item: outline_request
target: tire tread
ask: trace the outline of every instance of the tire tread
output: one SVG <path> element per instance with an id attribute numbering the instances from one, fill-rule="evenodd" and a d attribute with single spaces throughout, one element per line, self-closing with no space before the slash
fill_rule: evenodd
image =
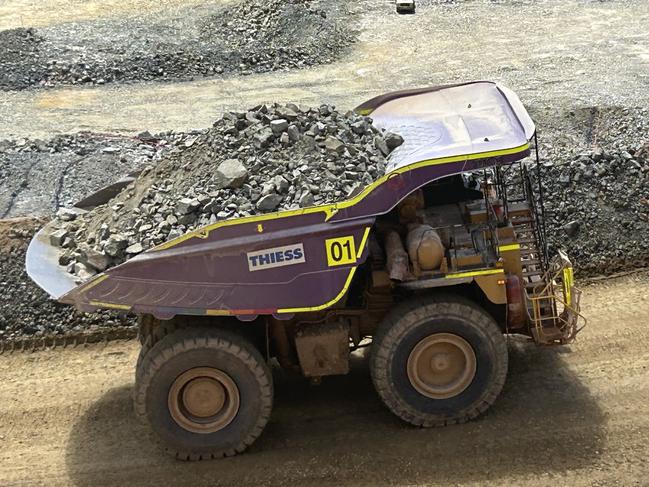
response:
<path id="1" fill-rule="evenodd" d="M 470 300 L 458 296 L 441 294 L 420 298 L 416 298 L 402 303 L 391 311 L 379 326 L 373 340 L 370 361 L 370 371 L 376 390 L 384 403 L 396 416 L 413 425 L 423 427 L 438 427 L 466 422 L 479 416 L 493 404 L 503 388 L 506 379 L 508 355 L 506 342 L 500 330 L 492 317 Z M 496 375 L 489 383 L 480 401 L 467 408 L 460 410 L 454 418 L 435 419 L 417 411 L 400 398 L 391 385 L 389 375 L 390 359 L 399 343 L 400 338 L 415 323 L 443 310 L 447 314 L 456 315 L 469 320 L 481 328 L 494 345 L 497 361 L 501 366 L 496 368 Z"/>
<path id="2" fill-rule="evenodd" d="M 176 356 L 200 348 L 208 348 L 227 352 L 237 357 L 252 371 L 261 391 L 260 398 L 262 406 L 256 422 L 246 437 L 242 438 L 235 447 L 227 449 L 218 449 L 208 453 L 197 453 L 184 449 L 177 449 L 166 446 L 166 451 L 177 459 L 191 461 L 228 457 L 244 451 L 253 443 L 262 432 L 270 417 L 273 399 L 273 389 L 271 372 L 260 353 L 244 338 L 230 331 L 221 329 L 189 328 L 179 328 L 160 339 L 144 355 L 137 374 L 134 392 L 134 406 L 136 415 L 141 421 L 147 422 L 147 409 L 146 402 L 147 392 L 153 378 L 163 365 Z"/>

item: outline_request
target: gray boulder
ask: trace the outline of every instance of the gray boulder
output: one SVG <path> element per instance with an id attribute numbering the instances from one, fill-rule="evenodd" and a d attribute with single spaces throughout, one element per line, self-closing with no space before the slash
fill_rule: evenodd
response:
<path id="1" fill-rule="evenodd" d="M 248 176 L 248 171 L 241 161 L 237 159 L 227 159 L 219 165 L 215 173 L 215 179 L 218 186 L 222 188 L 234 188 L 232 189 L 240 188 L 246 180 Z"/>

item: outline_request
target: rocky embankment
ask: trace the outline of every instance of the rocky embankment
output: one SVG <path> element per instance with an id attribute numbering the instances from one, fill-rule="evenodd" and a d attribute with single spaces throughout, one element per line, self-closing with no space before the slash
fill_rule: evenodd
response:
<path id="1" fill-rule="evenodd" d="M 546 164 L 542 169 L 545 188 L 545 204 L 548 217 L 547 233 L 551 247 L 565 249 L 574 262 L 578 275 L 582 277 L 616 272 L 649 265 L 649 144 L 642 147 L 631 147 L 626 150 L 597 150 L 577 155 L 574 159 L 558 165 Z"/>
<path id="2" fill-rule="evenodd" d="M 25 268 L 25 253 L 31 237 L 45 221 L 31 218 L 18 218 L 14 219 L 0 220 L 0 285 L 2 289 L 0 296 L 0 343 L 14 340 L 28 336 L 42 336 L 72 334 L 82 334 L 97 331 L 134 326 L 134 318 L 103 311 L 91 314 L 78 313 L 73 307 L 55 302 L 28 277 Z"/>

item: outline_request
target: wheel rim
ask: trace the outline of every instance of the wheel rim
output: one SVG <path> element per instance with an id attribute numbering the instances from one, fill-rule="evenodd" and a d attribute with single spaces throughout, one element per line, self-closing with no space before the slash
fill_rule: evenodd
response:
<path id="1" fill-rule="evenodd" d="M 433 399 L 446 399 L 456 396 L 465 390 L 472 381 L 475 375 L 476 367 L 475 353 L 469 343 L 458 335 L 447 333 L 438 333 L 426 337 L 416 344 L 409 356 L 407 364 L 407 373 L 411 384 L 421 394 Z"/>
<path id="2" fill-rule="evenodd" d="M 187 371 L 177 377 L 170 389 L 168 397 L 168 404 L 171 415 L 178 425 L 191 432 L 198 433 L 213 433 L 222 429 L 232 422 L 238 411 L 240 402 L 239 391 L 235 383 L 230 376 L 221 370 L 209 367 L 198 367 Z"/>

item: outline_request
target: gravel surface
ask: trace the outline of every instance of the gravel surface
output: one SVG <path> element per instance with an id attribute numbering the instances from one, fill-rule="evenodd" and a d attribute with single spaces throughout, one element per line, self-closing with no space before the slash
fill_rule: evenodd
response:
<path id="1" fill-rule="evenodd" d="M 404 141 L 399 135 L 383 132 L 373 126 L 370 119 L 351 112 L 343 114 L 327 104 L 311 109 L 289 104 L 256 107 L 248 111 L 227 113 L 204 133 L 178 140 L 173 150 L 152 169 L 143 171 L 136 181 L 107 203 L 81 216 L 73 209 L 62 208 L 58 213 L 60 229 L 52 235 L 52 243 L 63 248 L 59 262 L 83 280 L 151 247 L 180 236 L 198 227 L 226 219 L 285 209 L 291 209 L 335 202 L 354 195 L 385 172 L 386 156 Z"/>
<path id="2" fill-rule="evenodd" d="M 0 32 L 0 89 L 15 90 L 35 86 L 51 86 L 61 84 L 77 84 L 100 85 L 112 82 L 191 79 L 196 76 L 212 76 L 225 73 L 248 74 L 303 67 L 332 62 L 354 39 L 354 35 L 344 22 L 338 23 L 339 9 L 329 8 L 328 3 L 311 0 L 248 0 L 223 7 L 211 5 L 179 8 L 171 15 L 148 14 L 120 19 L 100 19 L 83 22 L 72 22 L 40 29 L 18 28 Z"/>
<path id="3" fill-rule="evenodd" d="M 48 140 L 24 139 L 0 141 L 0 218 L 53 214 L 61 206 L 74 204 L 82 198 L 128 174 L 158 159 L 176 135 L 172 133 L 165 134 L 165 139 L 156 138 L 145 132 L 137 137 L 125 137 L 117 135 L 80 133 L 72 135 L 57 136 Z"/>
<path id="4" fill-rule="evenodd" d="M 43 221 L 27 218 L 23 219 L 0 220 L 0 285 L 2 289 L 0 296 L 0 342 L 31 336 L 59 335 L 129 326 L 135 326 L 132 318 L 103 311 L 91 314 L 78 313 L 73 307 L 55 302 L 29 278 L 25 270 L 25 254 L 29 241 L 38 228 L 42 225 Z"/>

